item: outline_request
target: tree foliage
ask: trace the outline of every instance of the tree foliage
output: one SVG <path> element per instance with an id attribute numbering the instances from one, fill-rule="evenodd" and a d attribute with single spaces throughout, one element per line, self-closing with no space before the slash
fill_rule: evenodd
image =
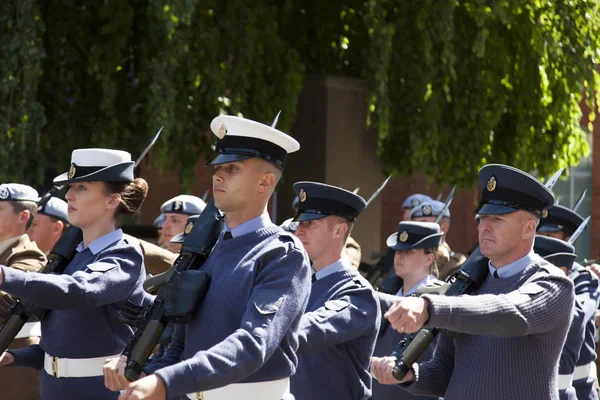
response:
<path id="1" fill-rule="evenodd" d="M 207 133 L 211 119 L 220 112 L 245 115 L 268 123 L 283 109 L 279 125 L 286 131 L 294 121 L 296 102 L 305 73 L 337 73 L 369 80 L 369 122 L 378 138 L 380 154 L 385 170 L 409 176 L 419 169 L 439 182 L 472 183 L 481 164 L 498 161 L 546 175 L 561 166 L 575 164 L 588 150 L 579 107 L 582 96 L 593 111 L 600 81 L 595 67 L 598 50 L 600 9 L 597 1 L 581 0 L 549 2 L 517 0 L 423 0 L 419 1 L 361 0 L 326 2 L 319 0 L 228 0 L 116 1 L 15 0 L 2 2 L 0 13 L 0 45 L 3 57 L 0 61 L 0 181 L 43 182 L 46 167 L 64 171 L 72 148 L 97 146 L 123 148 L 137 154 L 157 129 L 165 124 L 164 134 L 152 154 L 155 165 L 179 170 L 184 183 L 191 183 L 198 155 L 210 150 L 212 136 Z"/>

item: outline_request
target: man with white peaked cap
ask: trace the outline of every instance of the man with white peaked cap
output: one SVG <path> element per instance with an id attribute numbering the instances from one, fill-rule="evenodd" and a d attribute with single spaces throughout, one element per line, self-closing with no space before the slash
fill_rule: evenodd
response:
<path id="1" fill-rule="evenodd" d="M 211 278 L 211 284 L 202 303 L 190 323 L 176 326 L 174 336 L 165 354 L 145 366 L 146 377 L 129 384 L 123 376 L 124 358 L 109 361 L 105 366 L 105 382 L 112 390 L 124 389 L 119 400 L 146 399 L 214 399 L 277 400 L 293 398 L 289 392 L 289 377 L 296 372 L 299 322 L 306 307 L 310 290 L 310 266 L 308 258 L 299 240 L 272 223 L 267 213 L 267 205 L 285 166 L 287 154 L 299 150 L 299 142 L 275 128 L 243 118 L 222 115 L 212 120 L 211 129 L 218 138 L 214 157 L 207 163 L 214 166 L 213 193 L 215 205 L 225 213 L 226 226 L 219 240 L 202 268 Z M 167 285 L 170 291 L 177 291 L 188 276 L 184 271 L 176 281 Z"/>

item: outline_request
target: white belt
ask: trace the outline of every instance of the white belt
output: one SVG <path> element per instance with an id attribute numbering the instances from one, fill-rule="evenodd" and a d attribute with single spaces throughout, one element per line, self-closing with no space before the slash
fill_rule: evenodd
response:
<path id="1" fill-rule="evenodd" d="M 596 379 L 596 366 L 595 362 L 590 362 L 588 364 L 576 367 L 573 373 L 573 380 L 575 381 L 583 379 L 587 379 L 589 377 Z"/>
<path id="2" fill-rule="evenodd" d="M 559 375 L 558 376 L 558 389 L 560 390 L 564 390 L 570 388 L 572 385 L 573 378 L 573 374 L 561 374 Z"/>
<path id="3" fill-rule="evenodd" d="M 39 322 L 26 322 L 15 338 L 16 339 L 31 337 L 41 336 L 41 323 Z"/>
<path id="4" fill-rule="evenodd" d="M 202 392 L 187 394 L 188 398 L 194 400 L 231 400 L 235 399 L 254 400 L 280 400 L 289 394 L 290 381 L 288 377 L 280 380 L 263 382 L 247 383 L 240 383 L 232 384 L 219 388 Z"/>
<path id="5" fill-rule="evenodd" d="M 120 354 L 114 355 L 109 355 L 101 357 L 81 359 L 73 359 L 53 357 L 46 353 L 44 360 L 44 369 L 48 375 L 58 378 L 73 378 L 90 377 L 103 376 L 103 368 L 105 360 L 108 358 L 120 357 Z"/>

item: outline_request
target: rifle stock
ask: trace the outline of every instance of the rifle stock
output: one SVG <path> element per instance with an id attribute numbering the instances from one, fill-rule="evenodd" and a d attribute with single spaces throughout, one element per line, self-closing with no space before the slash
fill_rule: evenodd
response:
<path id="1" fill-rule="evenodd" d="M 440 331 L 438 328 L 429 329 L 423 328 L 415 334 L 410 335 L 402 339 L 398 344 L 392 354 L 397 359 L 396 364 L 393 369 L 393 376 L 398 380 L 402 380 L 418 359 L 432 342 Z M 488 260 L 481 253 L 478 246 L 469 256 L 463 265 L 451 278 L 453 281 L 446 291 L 445 296 L 457 296 L 470 293 L 484 281 L 489 272 L 488 265 Z"/>
<path id="2" fill-rule="evenodd" d="M 210 254 L 223 228 L 223 214 L 214 206 L 214 197 L 209 202 L 194 225 L 193 229 L 186 238 L 179 256 L 169 270 L 162 278 L 157 281 L 158 291 L 157 297 L 146 315 L 145 323 L 137 330 L 122 354 L 128 358 L 124 375 L 130 382 L 139 379 L 144 365 L 150 356 L 171 318 L 165 315 L 165 295 L 163 285 L 170 282 L 182 272 L 194 269 L 199 269 L 204 263 Z M 200 298 L 204 295 L 208 287 L 208 275 L 202 284 L 203 289 Z"/>

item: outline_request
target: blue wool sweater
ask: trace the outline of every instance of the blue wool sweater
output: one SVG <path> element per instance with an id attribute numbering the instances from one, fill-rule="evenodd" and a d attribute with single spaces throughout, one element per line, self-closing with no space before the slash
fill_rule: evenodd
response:
<path id="1" fill-rule="evenodd" d="M 473 295 L 453 296 L 422 295 L 429 300 L 430 318 L 425 327 L 440 327 L 459 334 L 452 339 L 445 335 L 440 335 L 433 359 L 426 363 L 414 365 L 415 381 L 401 386 L 415 394 L 435 396 L 444 396 L 444 400 L 505 400 L 509 399 L 558 400 L 557 376 L 559 359 L 571 319 L 574 301 L 573 283 L 561 271 L 534 254 L 530 264 L 521 272 L 513 276 L 501 279 L 487 278 Z"/>
<path id="2" fill-rule="evenodd" d="M 296 399 L 329 400 L 361 400 L 371 397 L 371 378 L 368 369 L 379 327 L 381 315 L 380 308 L 370 284 L 355 269 L 343 269 L 319 279 L 313 283 L 306 313 L 302 318 L 299 331 L 299 362 L 297 372 L 291 379 L 291 391 Z"/>
<path id="3" fill-rule="evenodd" d="M 257 382 L 275 380 L 288 377 L 295 373 L 298 360 L 296 354 L 298 343 L 297 330 L 308 300 L 310 289 L 310 266 L 308 258 L 299 240 L 271 223 L 251 233 L 225 240 L 219 240 L 202 268 L 211 276 L 211 283 L 203 302 L 189 324 L 176 326 L 173 338 L 163 356 L 154 360 L 145 367 L 146 373 L 156 373 L 166 385 L 168 399 L 181 398 L 187 393 L 210 390 L 238 382 Z"/>
<path id="4" fill-rule="evenodd" d="M 42 322 L 42 338 L 40 344 L 10 351 L 15 357 L 14 366 L 24 366 L 39 370 L 43 368 L 44 352 L 59 358 L 92 358 L 115 355 L 122 351 L 133 333 L 132 329 L 118 320 L 116 314 L 128 300 L 141 306 L 147 298 L 142 286 L 145 276 L 141 250 L 128 242 L 120 229 L 99 238 L 84 249 L 81 245 L 72 261 L 61 275 L 28 272 L 2 267 L 4 279 L 1 289 L 18 297 L 51 310 Z M 55 378 L 44 372 L 40 375 L 42 400 L 116 399 L 119 395 L 104 388 L 104 381 L 101 368 L 97 377 L 77 378 Z"/>

